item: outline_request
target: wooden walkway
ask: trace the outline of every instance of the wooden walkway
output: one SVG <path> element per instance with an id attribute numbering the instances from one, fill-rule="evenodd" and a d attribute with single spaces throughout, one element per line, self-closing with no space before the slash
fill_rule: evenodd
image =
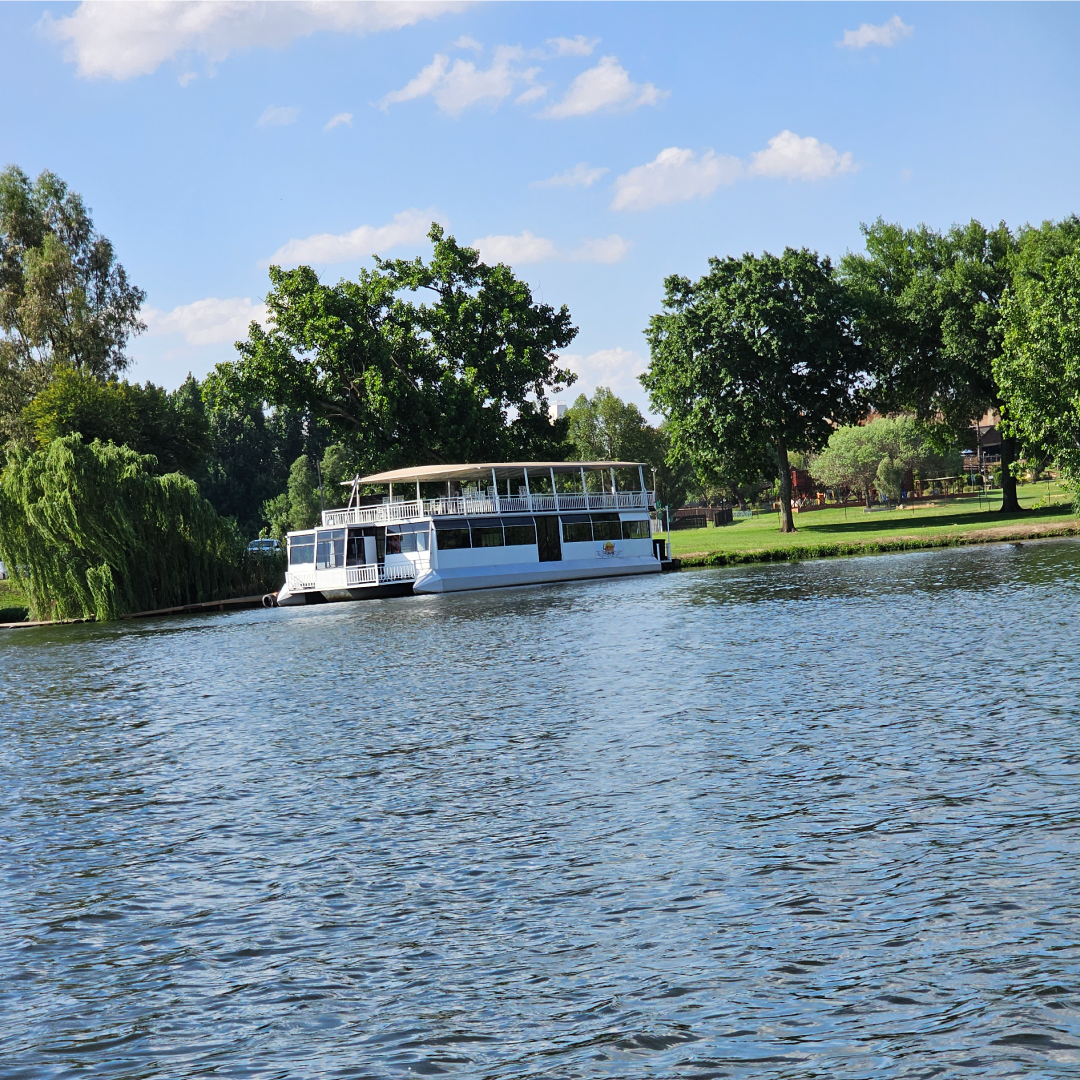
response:
<path id="1" fill-rule="evenodd" d="M 203 602 L 166 608 L 132 613 L 119 616 L 120 620 L 142 619 L 168 615 L 203 613 L 264 607 L 264 597 L 277 595 L 271 593 L 223 600 Z M 8 623 L 0 623 L 0 630 L 67 625 L 95 622 L 93 617 L 85 619 L 38 621 L 28 621 Z"/>

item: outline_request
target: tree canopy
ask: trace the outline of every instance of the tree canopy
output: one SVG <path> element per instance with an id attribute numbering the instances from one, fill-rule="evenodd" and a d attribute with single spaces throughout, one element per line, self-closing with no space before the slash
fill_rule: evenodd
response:
<path id="1" fill-rule="evenodd" d="M 372 469 L 413 463 L 551 456 L 563 441 L 566 425 L 548 420 L 547 392 L 569 386 L 574 375 L 558 366 L 557 351 L 569 345 L 577 332 L 566 309 L 534 302 L 530 289 L 506 265 L 489 266 L 434 224 L 429 234 L 435 248 L 430 262 L 376 259 L 376 268 L 362 271 L 358 279 L 325 286 L 309 266 L 287 271 L 271 266 L 267 330 L 253 323 L 235 364 L 218 366 L 218 379 L 239 384 L 274 406 L 308 412 L 348 446 L 361 466 Z"/>
<path id="2" fill-rule="evenodd" d="M 248 560 L 234 525 L 218 517 L 192 480 L 178 474 L 156 475 L 154 461 L 126 447 L 89 441 L 76 434 L 55 439 L 44 449 L 32 452 L 20 446 L 11 448 L 0 481 L 0 557 L 17 574 L 29 595 L 32 618 L 114 618 L 120 614 L 267 590 L 278 583 L 267 578 L 281 568 L 271 560 Z"/>
<path id="3" fill-rule="evenodd" d="M 1023 237 L 1013 286 L 1004 308 L 1004 346 L 993 367 L 1012 428 L 1028 446 L 1063 466 L 1074 483 L 1080 479 L 1080 220 L 1072 218 L 1056 226 L 1049 223 Z"/>
<path id="4" fill-rule="evenodd" d="M 859 306 L 858 329 L 872 359 L 874 405 L 883 413 L 909 411 L 960 436 L 991 408 L 1005 416 L 1008 412 L 994 373 L 994 362 L 1002 347 L 1001 303 L 1010 280 L 1018 240 L 1003 222 L 991 230 L 974 220 L 943 233 L 924 225 L 909 229 L 880 220 L 862 228 L 867 252 L 847 255 L 842 262 L 843 275 Z M 1018 511 L 1015 480 L 1008 466 L 1019 456 L 1015 439 L 1006 436 L 1003 442 L 1003 512 Z"/>
<path id="5" fill-rule="evenodd" d="M 130 283 L 108 240 L 94 230 L 92 219 L 82 200 L 57 175 L 43 171 L 33 183 L 16 165 L 0 171 L 0 434 L 22 434 L 22 409 L 46 386 L 56 369 L 68 367 L 102 378 L 124 369 L 129 362 L 124 349 L 130 336 L 146 328 L 137 315 L 146 294 Z"/>
<path id="6" fill-rule="evenodd" d="M 931 476 L 955 475 L 960 467 L 959 453 L 954 450 L 942 454 L 926 427 L 912 417 L 902 416 L 896 418 L 880 417 L 867 424 L 840 427 L 832 433 L 825 449 L 809 465 L 814 478 L 827 487 L 855 489 L 862 494 L 867 508 L 871 507 L 871 490 L 875 489 L 891 498 L 899 498 L 904 476 L 908 470 L 925 472 L 929 468 Z"/>
<path id="7" fill-rule="evenodd" d="M 775 452 L 779 472 L 784 531 L 793 531 L 788 451 L 815 451 L 827 441 L 833 424 L 858 418 L 863 408 L 859 381 L 866 361 L 853 330 L 849 298 L 830 261 L 807 250 L 787 248 L 781 256 L 747 254 L 740 258 L 710 259 L 709 272 L 696 282 L 676 275 L 665 279 L 664 312 L 651 318 L 647 332 L 651 355 L 650 367 L 642 379 L 656 409 L 667 416 L 672 438 L 672 456 L 688 458 L 701 471 L 721 467 L 731 478 L 756 476 L 770 448 Z"/>
<path id="8" fill-rule="evenodd" d="M 651 426 L 635 404 L 623 401 L 608 388 L 599 386 L 591 398 L 583 394 L 578 396 L 566 413 L 568 428 L 567 438 L 572 450 L 571 456 L 578 460 L 634 460 L 659 465 L 663 455 L 659 433 Z"/>
<path id="9" fill-rule="evenodd" d="M 104 380 L 79 369 L 63 368 L 24 410 L 24 418 L 38 444 L 43 447 L 55 439 L 73 433 L 80 433 L 87 442 L 97 440 L 128 446 L 141 455 L 153 455 L 157 461 L 157 471 L 163 473 L 180 471 L 190 475 L 197 474 L 209 450 L 208 428 L 197 386 L 188 384 L 172 394 L 148 382 L 144 386 L 114 379 Z"/>

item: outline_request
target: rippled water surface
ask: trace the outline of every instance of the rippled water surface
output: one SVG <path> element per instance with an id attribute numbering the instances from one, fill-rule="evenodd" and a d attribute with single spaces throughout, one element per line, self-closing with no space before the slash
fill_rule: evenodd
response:
<path id="1" fill-rule="evenodd" d="M 15 633 L 0 639 L 0 1075 L 6 1078 L 401 1077 L 991 1077 L 1080 1075 L 1080 670 L 1077 657 L 1080 543 L 1058 542 L 666 575 L 654 578 Z"/>

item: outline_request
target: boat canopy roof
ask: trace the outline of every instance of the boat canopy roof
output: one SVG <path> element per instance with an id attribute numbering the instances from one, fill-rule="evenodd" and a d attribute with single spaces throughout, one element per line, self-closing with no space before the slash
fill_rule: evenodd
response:
<path id="1" fill-rule="evenodd" d="M 493 471 L 496 478 L 519 476 L 524 469 L 539 472 L 576 473 L 581 470 L 638 468 L 641 463 L 624 461 L 579 461 L 543 462 L 532 461 L 528 462 L 508 462 L 419 466 L 388 471 L 361 477 L 360 482 L 365 484 L 425 482 L 437 482 L 451 480 L 470 480 L 491 479 Z"/>

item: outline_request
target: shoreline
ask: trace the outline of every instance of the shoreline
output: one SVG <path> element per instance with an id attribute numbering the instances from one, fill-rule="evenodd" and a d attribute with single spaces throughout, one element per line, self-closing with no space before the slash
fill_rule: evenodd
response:
<path id="1" fill-rule="evenodd" d="M 685 553 L 679 556 L 682 568 L 707 568 L 758 563 L 796 561 L 859 555 L 895 553 L 1024 540 L 1063 538 L 1080 536 L 1080 518 L 1062 524 L 1040 525 L 1012 524 L 982 529 L 939 534 L 929 537 L 899 535 L 878 540 L 826 542 L 815 544 L 769 547 L 747 550 Z"/>

